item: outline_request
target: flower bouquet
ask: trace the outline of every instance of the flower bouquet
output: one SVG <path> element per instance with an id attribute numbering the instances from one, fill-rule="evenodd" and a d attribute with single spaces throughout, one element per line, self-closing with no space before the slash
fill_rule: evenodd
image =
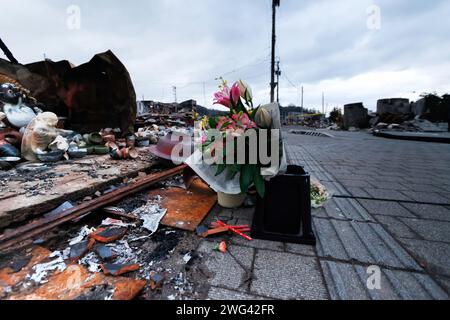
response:
<path id="1" fill-rule="evenodd" d="M 274 118 L 269 109 L 261 106 L 254 108 L 252 90 L 244 81 L 240 80 L 229 87 L 227 82 L 222 79 L 219 92 L 214 94 L 214 104 L 225 106 L 228 110 L 225 115 L 214 117 L 204 117 L 199 124 L 199 148 L 203 156 L 203 160 L 210 166 L 214 167 L 215 175 L 226 181 L 239 180 L 240 192 L 242 196 L 247 193 L 250 187 L 254 185 L 260 197 L 265 197 L 265 178 L 271 174 L 264 173 L 266 169 L 275 167 L 275 173 L 278 173 L 283 152 L 280 131 L 273 128 Z"/>

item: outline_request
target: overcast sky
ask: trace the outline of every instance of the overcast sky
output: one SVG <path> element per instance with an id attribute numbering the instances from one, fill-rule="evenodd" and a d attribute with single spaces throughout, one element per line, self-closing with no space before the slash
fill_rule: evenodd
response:
<path id="1" fill-rule="evenodd" d="M 232 81 L 242 78 L 252 85 L 258 104 L 269 101 L 271 22 L 271 0 L 135 0 L 125 1 L 103 0 L 17 0 L 11 1 L 2 0 L 2 17 L 0 21 L 0 36 L 21 63 L 40 61 L 44 55 L 55 61 L 67 59 L 76 64 L 87 62 L 96 53 L 111 49 L 129 69 L 138 97 L 169 102 L 174 100 L 172 85 L 177 86 L 178 101 L 195 98 L 202 105 L 211 106 L 213 93 L 217 85 L 216 77 L 222 76 Z M 333 106 L 362 101 L 373 111 L 378 98 L 393 97 L 417 98 L 420 93 L 434 91 L 440 94 L 450 91 L 450 0 L 423 0 L 281 0 L 278 16 L 278 36 L 277 55 L 280 59 L 283 73 L 280 83 L 281 104 L 300 103 L 300 86 L 304 86 L 305 106 L 319 108 L 324 90 L 329 111 Z M 76 13 L 67 9 L 74 4 L 80 9 L 80 28 L 76 29 Z M 381 21 L 377 17 L 376 5 L 380 10 Z"/>

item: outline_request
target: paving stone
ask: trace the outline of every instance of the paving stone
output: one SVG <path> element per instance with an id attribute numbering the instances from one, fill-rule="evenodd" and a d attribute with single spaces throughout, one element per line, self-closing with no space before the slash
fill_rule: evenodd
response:
<path id="1" fill-rule="evenodd" d="M 401 203 L 401 205 L 409 210 L 417 216 L 424 219 L 433 219 L 446 221 L 450 221 L 450 209 L 444 206 L 433 205 L 429 205 L 416 203 Z"/>
<path id="2" fill-rule="evenodd" d="M 441 276 L 439 276 L 438 275 L 437 280 L 442 287 L 446 290 L 447 294 L 450 294 L 450 278 L 445 277 Z"/>
<path id="3" fill-rule="evenodd" d="M 207 241 L 203 241 L 198 248 L 198 253 L 203 253 L 206 258 L 205 265 L 213 274 L 212 278 L 208 279 L 208 283 L 213 286 L 218 286 L 240 291 L 246 291 L 247 287 L 245 281 L 249 274 L 241 267 L 244 266 L 249 272 L 251 270 L 254 254 L 254 248 L 242 247 L 235 245 L 229 247 L 229 251 L 238 259 L 239 263 L 229 254 L 223 254 L 213 250 L 217 243 Z"/>
<path id="4" fill-rule="evenodd" d="M 251 295 L 236 291 L 215 287 L 211 287 L 211 288 L 208 293 L 208 299 L 213 300 L 223 300 L 227 301 L 232 300 L 266 300 L 266 298 L 259 297 L 254 295 Z"/>
<path id="5" fill-rule="evenodd" d="M 339 263 L 327 261 L 321 261 L 321 264 L 330 296 L 332 300 L 368 300 L 369 296 L 365 285 L 359 278 L 353 266 L 350 264 Z"/>
<path id="6" fill-rule="evenodd" d="M 367 209 L 370 214 L 379 215 L 398 216 L 415 218 L 416 216 L 407 210 L 398 203 L 397 202 L 389 201 L 373 200 L 359 199 L 358 201 L 363 207 Z"/>
<path id="7" fill-rule="evenodd" d="M 424 192 L 406 191 L 402 191 L 402 192 L 414 201 L 419 203 L 446 204 L 450 204 L 450 200 L 440 194 L 431 192 Z M 395 199 L 398 200 L 403 200 L 401 199 Z"/>
<path id="8" fill-rule="evenodd" d="M 356 170 L 351 170 L 349 174 L 336 174 L 332 175 L 339 181 L 344 180 L 365 180 L 367 176 L 365 175 L 367 174 L 363 173 L 358 174 Z"/>
<path id="9" fill-rule="evenodd" d="M 335 196 L 351 196 L 350 192 L 345 189 L 341 184 L 334 181 L 326 181 L 319 179 L 319 180 L 327 190 L 330 195 Z"/>
<path id="10" fill-rule="evenodd" d="M 316 256 L 315 248 L 314 246 L 297 244 L 286 243 L 285 246 L 285 250 L 290 253 L 305 255 L 310 256 Z"/>
<path id="11" fill-rule="evenodd" d="M 410 183 L 406 183 L 404 184 L 407 189 L 406 190 L 409 190 L 419 192 L 444 192 L 447 190 L 446 189 L 439 186 L 432 185 L 428 184 L 420 184 Z M 405 190 L 405 189 L 401 189 L 401 190 Z"/>
<path id="12" fill-rule="evenodd" d="M 407 176 L 407 174 L 403 167 L 399 167 L 391 166 L 389 171 L 386 167 L 385 169 L 380 172 L 380 178 L 382 182 L 383 180 L 383 178 L 387 176 L 391 177 L 395 177 L 402 178 L 406 176 Z"/>
<path id="13" fill-rule="evenodd" d="M 321 261 L 330 295 L 332 299 L 341 300 L 395 300 L 399 299 L 406 300 L 420 300 L 443 299 L 449 299 L 448 295 L 430 276 L 420 273 L 400 271 L 396 271 L 380 268 L 381 274 L 380 289 L 370 289 L 367 285 L 368 279 L 374 274 L 369 272 L 368 267 L 328 261 Z"/>
<path id="14" fill-rule="evenodd" d="M 256 257 L 254 269 L 256 279 L 252 281 L 251 291 L 257 294 L 271 297 L 276 299 L 297 300 L 322 300 L 328 298 L 327 290 L 322 277 L 319 264 L 316 258 L 300 256 L 288 253 L 274 252 L 273 251 L 259 250 Z"/>
<path id="15" fill-rule="evenodd" d="M 410 201 L 411 199 L 407 196 L 398 191 L 392 190 L 382 189 L 366 188 L 364 189 L 368 194 L 369 192 L 370 196 L 376 199 L 387 200 L 406 201 Z M 404 192 L 407 193 L 408 191 Z"/>
<path id="16" fill-rule="evenodd" d="M 317 248 L 319 256 L 345 260 L 355 260 L 360 262 L 380 265 L 407 269 L 422 270 L 408 253 L 384 230 L 382 226 L 378 224 L 319 219 L 315 219 L 314 224 L 318 240 L 318 244 Z"/>
<path id="17" fill-rule="evenodd" d="M 248 209 L 244 208 L 238 208 L 240 209 L 235 209 L 233 212 L 233 218 L 238 219 L 242 219 L 253 220 L 254 213 L 255 209 L 253 208 Z"/>
<path id="18" fill-rule="evenodd" d="M 401 239 L 402 242 L 416 259 L 427 269 L 434 273 L 444 275 L 450 276 L 450 247 L 447 243 L 434 242 L 423 240 Z"/>
<path id="19" fill-rule="evenodd" d="M 362 188 L 356 187 L 346 187 L 346 188 L 352 197 L 361 198 L 372 198 L 372 196 L 366 191 Z"/>
<path id="20" fill-rule="evenodd" d="M 404 178 L 408 183 L 420 185 L 428 185 L 436 183 L 437 179 L 433 177 L 434 176 L 430 174 L 430 175 L 421 178 L 415 177 L 413 176 L 415 175 L 409 176 L 405 176 Z"/>
<path id="21" fill-rule="evenodd" d="M 446 201 L 445 203 L 448 204 L 450 204 L 450 192 L 439 192 L 438 194 L 447 200 Z"/>
<path id="22" fill-rule="evenodd" d="M 436 241 L 446 242 L 450 244 L 450 222 L 437 221 L 417 219 L 400 218 L 403 222 L 417 233 L 421 235 L 422 238 L 427 240 Z"/>
<path id="23" fill-rule="evenodd" d="M 406 180 L 403 179 L 403 177 L 387 176 L 377 175 L 375 175 L 369 179 L 368 180 L 371 184 L 375 186 L 379 184 L 377 183 L 383 182 L 402 183 L 400 184 L 406 183 Z"/>
<path id="24" fill-rule="evenodd" d="M 387 181 L 379 181 L 376 183 L 374 183 L 374 187 L 377 189 L 394 190 L 400 191 L 403 190 L 409 190 L 411 189 L 407 187 L 402 184 L 397 182 Z"/>
<path id="25" fill-rule="evenodd" d="M 376 216 L 377 220 L 391 233 L 397 238 L 416 238 L 420 239 L 421 238 L 418 234 L 414 232 L 397 217 L 385 216 L 378 215 L 380 216 Z"/>
<path id="26" fill-rule="evenodd" d="M 429 275 L 420 273 L 398 271 L 392 270 L 384 270 L 383 272 L 389 281 L 392 288 L 399 296 L 402 300 L 448 300 L 449 296 Z M 377 294 L 377 291 L 371 291 L 371 293 Z M 360 274 L 362 271 L 360 267 L 360 269 Z"/>
<path id="27" fill-rule="evenodd" d="M 251 241 L 249 241 L 239 236 L 233 236 L 231 240 L 232 245 L 237 245 L 254 248 L 278 251 L 284 251 L 284 243 L 280 242 L 267 241 L 265 240 L 254 239 Z"/>
<path id="28" fill-rule="evenodd" d="M 375 186 L 364 180 L 356 180 L 340 179 L 339 182 L 345 187 L 361 187 L 359 188 L 365 187 L 372 188 Z"/>
<path id="29" fill-rule="evenodd" d="M 252 225 L 252 219 L 248 219 L 241 218 L 237 219 L 234 225 L 248 225 L 250 228 Z"/>
<path id="30" fill-rule="evenodd" d="M 435 223 L 450 221 L 450 149 L 445 145 L 420 142 L 410 142 L 382 139 L 363 133 L 333 132 L 334 138 L 319 141 L 306 136 L 291 137 L 288 141 L 295 144 L 296 157 L 301 158 L 305 165 L 320 174 L 321 178 L 343 188 L 354 197 L 393 200 L 384 202 L 358 199 L 369 215 L 377 220 L 382 231 L 377 228 L 359 226 L 355 229 L 339 212 L 316 211 L 314 221 L 317 236 L 319 241 L 317 249 L 319 255 L 326 253 L 332 258 L 347 260 L 357 265 L 352 259 L 359 259 L 366 264 L 383 264 L 387 261 L 403 271 L 389 270 L 400 275 L 391 276 L 383 270 L 383 275 L 394 288 L 401 288 L 400 284 L 406 284 L 407 289 L 412 288 L 419 293 L 424 290 L 428 292 L 440 291 L 433 286 L 425 290 L 429 284 L 428 280 L 419 281 L 423 270 L 416 261 L 427 267 L 426 271 L 432 273 L 432 278 L 438 280 L 442 288 L 448 288 L 449 270 L 449 245 L 445 243 L 420 239 L 423 235 L 427 234 L 428 239 L 446 240 L 447 223 L 437 228 Z M 371 242 L 377 243 L 380 238 L 393 246 L 386 250 L 385 245 L 370 247 Z M 401 258 L 393 253 L 398 246 L 407 258 Z M 408 299 L 407 295 L 402 296 L 394 289 L 392 297 Z M 410 270 L 417 270 L 412 281 L 407 275 Z M 411 295 L 415 298 L 429 298 L 423 294 Z M 352 272 L 365 274 L 365 270 L 359 272 L 356 267 Z M 418 219 L 418 223 L 412 226 L 413 219 Z M 373 185 L 371 189 L 361 180 Z M 416 264 L 413 268 L 405 267 L 411 264 Z M 368 294 L 367 298 L 378 298 Z M 433 206 L 422 203 L 436 203 Z M 338 192 L 334 195 L 346 195 Z M 431 298 L 440 298 L 437 294 Z M 376 260 L 381 263 L 368 262 Z M 365 294 L 354 294 L 358 297 Z M 446 275 L 441 277 L 435 273 Z M 345 224 L 351 225 L 345 229 Z M 354 290 L 358 292 L 356 284 Z M 366 290 L 364 286 L 362 292 Z"/>
<path id="31" fill-rule="evenodd" d="M 220 212 L 217 216 L 218 219 L 223 220 L 227 220 L 227 221 L 234 218 L 234 213 L 233 211 L 228 209 L 224 209 L 224 210 Z"/>
<path id="32" fill-rule="evenodd" d="M 313 215 L 318 217 L 339 219 L 343 219 L 359 221 L 368 221 L 373 222 L 375 221 L 370 215 L 367 210 L 362 207 L 357 201 L 353 199 L 341 198 L 332 198 L 326 203 L 324 207 L 317 210 L 313 210 Z"/>
<path id="33" fill-rule="evenodd" d="M 336 179 L 334 178 L 330 175 L 325 172 L 321 171 L 320 172 L 316 171 L 312 171 L 307 168 L 306 169 L 305 171 L 310 174 L 313 179 L 318 180 L 325 184 L 327 182 L 336 182 Z"/>

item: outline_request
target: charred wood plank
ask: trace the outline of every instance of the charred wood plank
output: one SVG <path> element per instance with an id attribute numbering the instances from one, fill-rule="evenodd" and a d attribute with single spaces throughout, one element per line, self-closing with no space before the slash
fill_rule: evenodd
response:
<path id="1" fill-rule="evenodd" d="M 110 193 L 104 195 L 91 201 L 86 202 L 72 208 L 64 211 L 57 215 L 40 219 L 18 228 L 12 231 L 0 235 L 0 253 L 6 249 L 16 244 L 30 239 L 41 234 L 88 213 L 119 201 L 126 197 L 141 191 L 157 183 L 168 179 L 174 176 L 181 174 L 187 166 L 182 165 L 175 168 L 161 172 L 149 175 L 125 187 L 116 190 Z"/>

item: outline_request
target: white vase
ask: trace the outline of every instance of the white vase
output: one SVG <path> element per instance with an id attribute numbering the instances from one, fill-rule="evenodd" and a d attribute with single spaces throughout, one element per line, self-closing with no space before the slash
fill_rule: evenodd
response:
<path id="1" fill-rule="evenodd" d="M 237 208 L 242 206 L 246 198 L 246 194 L 234 194 L 236 195 L 227 194 L 220 192 L 218 192 L 218 204 L 222 207 L 232 209 Z"/>

